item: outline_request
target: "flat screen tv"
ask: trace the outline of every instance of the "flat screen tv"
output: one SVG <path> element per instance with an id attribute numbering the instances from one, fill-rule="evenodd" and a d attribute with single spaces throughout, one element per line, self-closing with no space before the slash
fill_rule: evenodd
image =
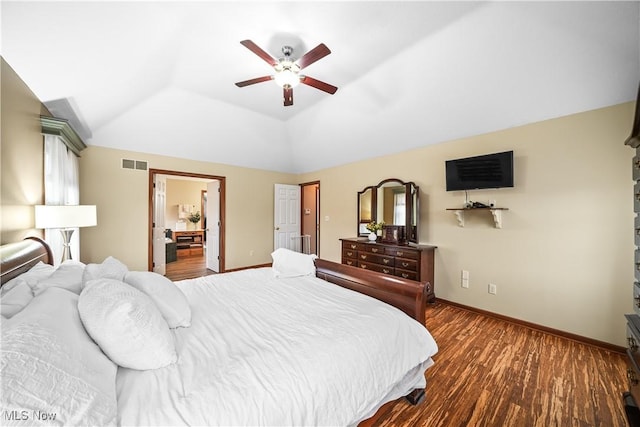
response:
<path id="1" fill-rule="evenodd" d="M 513 170 L 513 151 L 503 152 L 445 161 L 446 177 L 446 191 L 452 191 L 510 187 L 514 187 Z"/>

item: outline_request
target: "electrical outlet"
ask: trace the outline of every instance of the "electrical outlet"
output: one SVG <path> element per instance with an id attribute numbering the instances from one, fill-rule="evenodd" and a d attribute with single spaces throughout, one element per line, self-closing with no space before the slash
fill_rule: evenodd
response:
<path id="1" fill-rule="evenodd" d="M 461 286 L 464 288 L 469 288 L 469 272 L 465 270 L 462 270 L 461 273 Z"/>
<path id="2" fill-rule="evenodd" d="M 497 286 L 494 284 L 490 283 L 488 286 L 488 293 L 491 294 L 496 295 L 497 293 Z"/>

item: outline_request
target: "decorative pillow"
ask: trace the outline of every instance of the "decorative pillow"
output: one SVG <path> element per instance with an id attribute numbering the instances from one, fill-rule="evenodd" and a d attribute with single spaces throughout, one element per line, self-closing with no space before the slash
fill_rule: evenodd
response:
<path id="1" fill-rule="evenodd" d="M 0 296 L 11 290 L 21 282 L 27 282 L 32 287 L 39 281 L 49 277 L 55 271 L 55 267 L 52 265 L 43 263 L 41 260 L 29 270 L 4 284 L 0 291 Z"/>
<path id="2" fill-rule="evenodd" d="M 100 278 L 87 282 L 78 300 L 78 309 L 83 323 L 87 331 L 109 358 L 119 366 L 140 370 L 156 369 L 174 363 L 177 359 L 173 336 L 159 310 L 147 295 L 127 284 L 113 279 Z"/>
<path id="3" fill-rule="evenodd" d="M 0 314 L 6 318 L 10 318 L 24 308 L 33 298 L 33 294 L 30 286 L 26 281 L 22 281 L 16 286 L 8 292 L 0 296 Z"/>
<path id="4" fill-rule="evenodd" d="M 87 334 L 81 322 L 77 309 L 78 296 L 66 290 L 53 287 L 45 290 L 33 299 L 29 305 L 10 319 L 2 321 L 0 363 L 2 380 L 0 384 L 0 406 L 5 415 L 10 413 L 25 414 L 30 418 L 9 422 L 15 425 L 45 424 L 70 425 L 115 425 L 117 420 L 116 380 L 117 366 L 109 360 Z M 50 417 L 44 423 L 33 414 L 45 414 Z M 3 416 L 3 426 L 10 421 Z"/>
<path id="5" fill-rule="evenodd" d="M 181 290 L 169 279 L 159 274 L 152 272 L 129 272 L 125 275 L 124 282 L 143 292 L 151 298 L 160 311 L 170 328 L 183 327 L 189 327 L 191 323 L 191 309 L 185 296 Z"/>
<path id="6" fill-rule="evenodd" d="M 111 256 L 109 256 L 100 264 L 88 264 L 85 269 L 82 279 L 82 289 L 86 284 L 86 283 L 92 280 L 100 278 L 108 278 L 123 281 L 125 275 L 128 271 L 128 267 L 122 262 Z"/>
<path id="7" fill-rule="evenodd" d="M 35 297 L 50 287 L 56 287 L 68 290 L 76 294 L 80 294 L 83 273 L 85 268 L 85 264 L 81 262 L 72 260 L 68 260 L 60 264 L 50 276 L 32 285 L 32 290 Z"/>
<path id="8" fill-rule="evenodd" d="M 313 275 L 316 271 L 314 261 L 317 257 L 315 254 L 309 255 L 296 252 L 284 248 L 280 248 L 271 253 L 273 261 L 272 267 L 275 277 L 293 277 L 309 275 Z"/>

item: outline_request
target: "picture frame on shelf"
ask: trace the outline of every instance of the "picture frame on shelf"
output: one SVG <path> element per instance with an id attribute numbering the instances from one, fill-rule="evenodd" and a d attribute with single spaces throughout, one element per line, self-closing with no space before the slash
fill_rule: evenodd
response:
<path id="1" fill-rule="evenodd" d="M 401 245 L 405 244 L 406 240 L 405 226 L 397 225 L 384 225 L 382 228 L 382 233 L 381 242 L 384 243 L 394 244 Z"/>

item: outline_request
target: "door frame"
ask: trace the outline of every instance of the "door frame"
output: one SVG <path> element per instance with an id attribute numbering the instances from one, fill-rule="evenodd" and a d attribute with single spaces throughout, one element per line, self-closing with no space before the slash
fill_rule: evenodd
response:
<path id="1" fill-rule="evenodd" d="M 153 243 L 152 239 L 153 233 L 153 185 L 156 174 L 165 175 L 216 180 L 220 182 L 220 216 L 219 265 L 220 273 L 225 272 L 225 227 L 226 223 L 225 219 L 226 205 L 226 177 L 222 176 L 202 174 L 198 173 L 176 171 L 150 168 L 148 176 L 149 177 L 148 194 L 148 271 L 153 271 Z"/>

